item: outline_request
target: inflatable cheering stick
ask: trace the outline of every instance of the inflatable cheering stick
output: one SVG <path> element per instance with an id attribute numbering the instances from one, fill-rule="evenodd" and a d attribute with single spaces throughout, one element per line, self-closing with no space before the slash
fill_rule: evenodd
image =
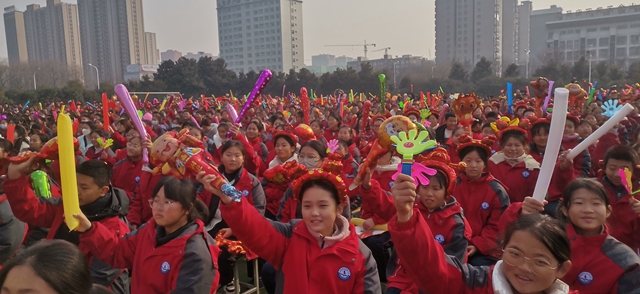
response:
<path id="1" fill-rule="evenodd" d="M 12 163 L 21 163 L 26 161 L 33 157 L 37 157 L 41 159 L 54 160 L 58 159 L 59 154 L 58 137 L 49 140 L 43 147 L 40 152 L 28 152 L 21 156 L 17 156 L 9 157 L 8 161 Z M 79 141 L 75 138 L 73 138 L 73 146 L 75 154 L 80 154 L 79 150 Z"/>
<path id="2" fill-rule="evenodd" d="M 212 186 L 221 190 L 223 194 L 238 202 L 243 195 L 227 182 L 214 165 L 205 160 L 205 151 L 201 142 L 194 137 L 189 135 L 186 129 L 177 134 L 174 132 L 168 132 L 159 137 L 153 144 L 151 150 L 151 162 L 155 166 L 153 173 L 173 176 L 177 178 L 190 177 L 194 177 L 200 172 L 204 172 L 209 175 L 215 175 L 216 179 L 211 182 Z"/>

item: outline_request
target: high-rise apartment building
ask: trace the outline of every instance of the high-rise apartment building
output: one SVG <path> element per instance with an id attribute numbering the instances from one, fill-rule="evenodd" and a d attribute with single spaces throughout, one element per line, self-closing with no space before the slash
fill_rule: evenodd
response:
<path id="1" fill-rule="evenodd" d="M 127 66 L 133 64 L 143 64 L 147 62 L 147 52 L 146 48 L 142 0 L 78 0 L 78 5 L 80 21 L 82 46 L 82 54 L 85 65 L 85 70 L 91 69 L 89 63 L 97 67 L 99 71 L 101 80 L 113 83 L 121 83 L 124 79 L 124 74 Z M 90 83 L 92 78 L 87 78 L 85 82 Z"/>
<path id="2" fill-rule="evenodd" d="M 81 48 L 80 31 L 77 5 L 73 4 L 63 3 L 59 0 L 47 0 L 46 7 L 35 4 L 28 5 L 24 16 L 29 62 L 36 64 L 54 60 L 73 68 L 80 70 L 83 65 Z"/>
<path id="3" fill-rule="evenodd" d="M 546 57 L 548 49 L 546 42 L 549 36 L 546 26 L 547 22 L 557 21 L 561 19 L 563 9 L 553 4 L 550 8 L 537 10 L 532 11 L 530 17 L 530 26 L 529 51 L 530 49 L 529 58 L 529 70 L 531 74 L 539 67 L 546 63 Z"/>
<path id="4" fill-rule="evenodd" d="M 28 53 L 26 36 L 25 31 L 24 13 L 16 10 L 14 5 L 4 8 L 4 22 L 9 64 L 11 65 L 28 62 Z"/>
<path id="5" fill-rule="evenodd" d="M 472 68 L 484 56 L 493 64 L 495 70 L 498 74 L 502 67 L 502 0 L 435 0 L 436 52 L 436 63 L 441 64 L 460 62 L 467 68 Z"/>
<path id="6" fill-rule="evenodd" d="M 155 33 L 147 32 L 145 34 L 145 48 L 147 59 L 145 63 L 145 64 L 152 65 L 158 65 L 160 62 L 159 50 L 157 49 L 156 35 Z"/>
<path id="7" fill-rule="evenodd" d="M 517 64 L 521 67 L 525 68 L 525 70 L 520 72 L 526 75 L 526 68 L 530 59 L 530 30 L 531 28 L 530 19 L 532 12 L 532 1 L 524 1 L 517 7 L 518 19 L 518 46 L 517 51 L 518 55 Z"/>
<path id="8" fill-rule="evenodd" d="M 304 67 L 304 58 L 302 0 L 217 0 L 218 32 L 220 57 L 226 61 L 228 68 L 236 72 L 260 71 L 264 69 L 269 69 L 275 72 L 287 72 L 291 69 L 298 70 Z"/>
<path id="9" fill-rule="evenodd" d="M 519 18 L 517 9 L 518 5 L 518 0 L 503 0 L 502 5 L 502 41 L 501 39 L 502 47 L 502 70 L 504 70 L 511 64 L 517 63 L 519 58 L 518 53 L 519 37 Z"/>

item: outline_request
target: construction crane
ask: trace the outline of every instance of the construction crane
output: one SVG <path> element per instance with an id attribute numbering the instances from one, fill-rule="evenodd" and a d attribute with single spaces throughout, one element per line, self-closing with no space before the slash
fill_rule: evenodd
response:
<path id="1" fill-rule="evenodd" d="M 376 44 L 370 44 L 366 42 L 366 40 L 365 39 L 364 44 L 348 45 L 325 45 L 325 47 L 354 47 L 363 46 L 364 48 L 364 56 L 365 60 L 367 59 L 368 47 L 371 46 L 376 47 Z"/>
<path id="2" fill-rule="evenodd" d="M 385 48 L 374 50 L 371 52 L 376 52 L 384 50 L 385 52 L 385 56 L 388 55 L 388 50 L 391 50 L 391 47 L 387 47 Z"/>

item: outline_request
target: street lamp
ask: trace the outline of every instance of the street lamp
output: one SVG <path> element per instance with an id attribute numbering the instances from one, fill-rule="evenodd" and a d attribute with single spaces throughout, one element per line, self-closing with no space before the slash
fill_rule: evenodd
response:
<path id="1" fill-rule="evenodd" d="M 99 72 L 98 68 L 90 63 L 88 65 L 92 67 L 96 70 L 97 82 L 97 88 L 100 89 L 100 81 Z"/>
<path id="2" fill-rule="evenodd" d="M 394 61 L 393 64 L 393 72 L 394 82 L 394 86 L 397 90 L 398 87 L 396 83 L 396 65 L 400 62 L 398 61 Z"/>
<path id="3" fill-rule="evenodd" d="M 526 69 L 525 71 L 526 75 L 525 78 L 528 78 L 529 76 L 529 59 L 530 51 L 529 49 L 525 49 L 524 51 L 526 54 L 526 62 L 525 60 L 526 67 L 525 65 Z"/>
<path id="4" fill-rule="evenodd" d="M 436 67 L 436 65 L 435 65 L 431 67 L 431 73 L 432 73 L 431 77 L 433 80 L 434 76 L 434 70 Z"/>
<path id="5" fill-rule="evenodd" d="M 33 78 L 34 90 L 37 90 L 36 77 L 36 73 L 42 68 L 38 68 L 38 69 L 34 71 Z"/>
<path id="6" fill-rule="evenodd" d="M 589 52 L 589 71 L 588 75 L 589 85 L 590 85 L 588 90 L 589 90 L 590 93 L 591 87 L 592 69 L 592 49 L 591 51 L 592 46 L 590 44 L 589 48 L 590 48 L 588 52 Z"/>

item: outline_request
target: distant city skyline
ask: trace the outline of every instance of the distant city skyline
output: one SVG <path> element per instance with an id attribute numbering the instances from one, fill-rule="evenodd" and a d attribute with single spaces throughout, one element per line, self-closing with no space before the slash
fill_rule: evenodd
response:
<path id="1" fill-rule="evenodd" d="M 304 63 L 311 66 L 311 56 L 322 54 L 356 57 L 365 55 L 362 47 L 325 47 L 325 45 L 337 45 L 360 44 L 365 40 L 369 43 L 375 43 L 377 47 L 369 49 L 368 58 L 373 59 L 380 58 L 385 54 L 384 50 L 373 52 L 371 51 L 391 47 L 389 54 L 394 56 L 408 54 L 435 59 L 435 0 L 404 0 L 398 1 L 368 0 L 303 0 L 304 28 Z M 156 33 L 158 50 L 162 52 L 172 49 L 184 52 L 211 52 L 215 57 L 219 55 L 216 1 L 206 0 L 144 0 L 145 31 Z M 555 4 L 566 11 L 571 10 L 623 5 L 631 5 L 635 0 L 619 0 L 610 4 L 594 0 L 573 0 L 569 1 L 547 0 L 532 0 L 534 10 L 543 9 Z M 27 5 L 32 4 L 46 5 L 46 0 L 1 0 L 0 8 L 15 5 L 18 10 L 24 10 Z M 0 59 L 7 58 L 7 51 L 4 23 L 0 21 Z M 62 0 L 67 3 L 77 4 L 77 0 Z"/>

